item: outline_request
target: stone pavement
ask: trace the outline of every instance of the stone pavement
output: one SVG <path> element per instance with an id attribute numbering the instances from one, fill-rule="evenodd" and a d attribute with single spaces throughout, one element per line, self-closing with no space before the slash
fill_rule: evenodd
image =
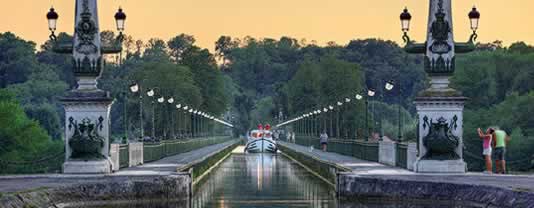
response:
<path id="1" fill-rule="evenodd" d="M 352 157 L 331 152 L 324 152 L 319 149 L 314 149 L 312 150 L 308 147 L 296 144 L 280 141 L 276 141 L 281 145 L 282 145 L 299 152 L 319 159 L 327 162 L 334 163 L 342 167 L 349 169 L 354 173 L 365 175 L 379 174 L 380 175 L 413 175 L 414 173 L 410 171 L 401 168 L 384 165 L 376 162 L 368 161 L 359 159 Z"/>
<path id="2" fill-rule="evenodd" d="M 374 162 L 362 160 L 352 157 L 330 152 L 323 152 L 322 150 L 314 149 L 311 152 L 309 147 L 281 141 L 278 141 L 279 144 L 303 154 L 314 157 L 327 162 L 333 163 L 352 170 L 349 174 L 384 179 L 405 180 L 427 182 L 484 185 L 510 189 L 514 190 L 534 193 L 534 175 L 494 175 L 472 172 L 461 174 L 445 174 L 417 173 L 396 167 L 389 166 Z"/>
<path id="3" fill-rule="evenodd" d="M 104 179 L 111 180 L 122 180 L 126 181 L 130 178 L 135 178 L 149 176 L 176 175 L 178 169 L 187 165 L 193 162 L 198 161 L 218 151 L 239 141 L 237 140 L 233 140 L 224 143 L 212 145 L 188 152 L 161 159 L 157 161 L 151 162 L 138 167 L 127 168 L 111 174 L 89 175 L 59 174 L 22 175 L 4 176 L 0 176 L 0 192 L 14 192 L 25 191 L 44 187 L 51 188 L 60 187 L 83 183 L 93 183 L 101 181 Z"/>
<path id="4" fill-rule="evenodd" d="M 220 150 L 232 145 L 239 140 L 233 140 L 228 142 L 212 145 L 192 151 L 168 157 L 155 161 L 138 166 L 127 168 L 121 169 L 113 175 L 165 175 L 176 172 L 180 169 L 195 161 L 201 160 Z"/>

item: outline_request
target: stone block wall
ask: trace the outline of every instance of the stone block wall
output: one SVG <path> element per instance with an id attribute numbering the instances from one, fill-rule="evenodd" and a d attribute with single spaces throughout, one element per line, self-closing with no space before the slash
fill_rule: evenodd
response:
<path id="1" fill-rule="evenodd" d="M 414 169 L 415 162 L 417 161 L 417 144 L 415 143 L 410 143 L 408 144 L 407 157 L 407 169 L 413 171 Z"/>
<path id="2" fill-rule="evenodd" d="M 396 147 L 396 143 L 391 141 L 380 141 L 379 144 L 379 163 L 386 164 L 386 165 L 395 166 L 396 164 L 396 152 L 397 148 Z"/>
<path id="3" fill-rule="evenodd" d="M 143 143 L 139 142 L 134 142 L 136 143 L 129 143 L 129 167 L 132 167 L 137 166 L 143 164 L 144 159 L 143 154 L 144 156 L 143 149 Z"/>
<path id="4" fill-rule="evenodd" d="M 120 153 L 120 144 L 111 144 L 110 147 L 110 158 L 112 166 L 112 171 L 118 171 L 120 168 L 120 159 L 119 161 Z"/>

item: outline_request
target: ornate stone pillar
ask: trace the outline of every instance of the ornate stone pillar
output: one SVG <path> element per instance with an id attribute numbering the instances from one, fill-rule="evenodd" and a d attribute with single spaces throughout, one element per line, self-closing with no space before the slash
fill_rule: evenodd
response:
<path id="1" fill-rule="evenodd" d="M 415 101 L 419 122 L 418 130 L 419 134 L 419 156 L 414 166 L 415 172 L 446 173 L 463 173 L 467 171 L 462 152 L 463 148 L 463 112 L 464 104 L 467 99 L 461 93 L 449 87 L 449 78 L 453 75 L 455 68 L 455 53 L 465 53 L 474 50 L 474 34 L 467 43 L 455 43 L 453 34 L 451 0 L 429 0 L 430 5 L 428 23 L 427 41 L 423 44 L 412 43 L 406 35 L 407 44 L 405 50 L 410 53 L 424 54 L 424 68 L 430 77 L 430 88 L 419 93 Z"/>
<path id="2" fill-rule="evenodd" d="M 63 173 L 86 174 L 110 173 L 112 164 L 109 155 L 110 146 L 109 142 L 110 122 L 110 109 L 114 99 L 110 97 L 109 92 L 103 91 L 97 88 L 97 81 L 101 74 L 103 68 L 102 61 L 102 54 L 120 51 L 120 46 L 105 48 L 101 45 L 97 7 L 97 0 L 76 0 L 74 38 L 72 44 L 60 44 L 56 46 L 55 50 L 62 53 L 72 52 L 74 66 L 73 70 L 77 79 L 78 87 L 68 92 L 61 100 L 64 106 L 66 119 L 65 127 L 66 147 L 66 161 L 63 167 Z"/>

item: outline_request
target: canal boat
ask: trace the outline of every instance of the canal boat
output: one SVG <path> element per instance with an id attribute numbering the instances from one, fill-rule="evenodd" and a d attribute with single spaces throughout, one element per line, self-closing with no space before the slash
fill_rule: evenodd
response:
<path id="1" fill-rule="evenodd" d="M 245 151 L 249 153 L 276 153 L 278 149 L 277 148 L 276 142 L 273 138 L 273 134 L 271 130 L 270 129 L 270 125 L 267 124 L 264 130 L 262 125 L 258 125 L 258 129 L 250 131 L 247 139 L 247 143 L 245 147 Z"/>

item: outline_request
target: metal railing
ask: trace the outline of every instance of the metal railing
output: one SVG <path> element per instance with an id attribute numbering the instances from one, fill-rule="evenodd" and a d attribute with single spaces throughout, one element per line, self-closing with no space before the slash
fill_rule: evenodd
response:
<path id="1" fill-rule="evenodd" d="M 61 172 L 65 157 L 65 152 L 64 151 L 53 154 L 37 159 L 30 161 L 0 160 L 0 174 L 25 174 L 48 173 L 56 173 Z"/>
<path id="2" fill-rule="evenodd" d="M 161 159 L 165 157 L 172 156 L 178 154 L 187 152 L 207 146 L 224 142 L 229 141 L 231 137 L 222 136 L 220 137 L 205 138 L 201 138 L 182 140 L 165 140 L 160 142 L 156 142 L 144 143 L 143 151 L 144 153 L 144 161 L 145 163 Z"/>
<path id="3" fill-rule="evenodd" d="M 119 164 L 120 168 L 130 167 L 129 166 L 129 145 L 125 144 L 121 144 L 119 148 Z"/>
<path id="4" fill-rule="evenodd" d="M 379 144 L 376 142 L 370 142 L 350 140 L 334 139 L 329 139 L 327 148 L 329 152 L 333 152 L 338 153 L 343 155 L 352 156 L 361 159 L 371 161 L 378 162 L 379 154 Z M 320 149 L 320 143 L 318 138 L 304 137 L 295 137 L 295 143 L 301 145 L 308 146 L 312 146 L 315 148 Z"/>
<path id="5" fill-rule="evenodd" d="M 407 169 L 407 157 L 408 145 L 403 143 L 397 143 L 396 146 L 396 166 L 399 167 L 406 169 Z"/>

